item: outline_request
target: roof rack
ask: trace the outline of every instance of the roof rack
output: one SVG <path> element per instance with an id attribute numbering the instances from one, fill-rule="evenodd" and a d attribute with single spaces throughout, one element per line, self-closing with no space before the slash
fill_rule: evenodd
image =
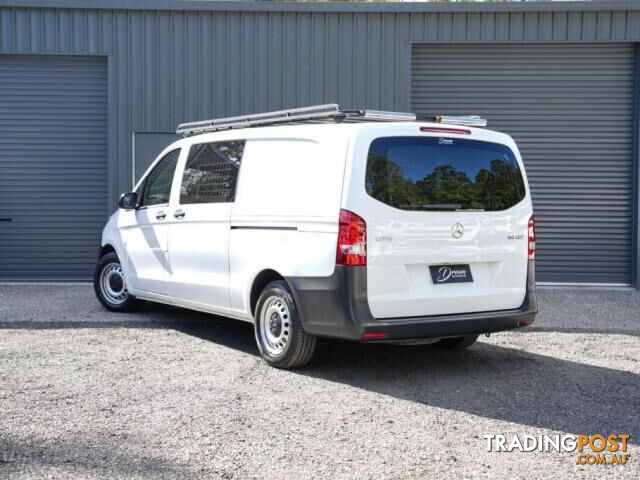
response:
<path id="1" fill-rule="evenodd" d="M 411 113 L 394 112 L 371 110 L 344 110 L 337 104 L 320 105 L 241 116 L 230 117 L 194 122 L 184 123 L 179 125 L 176 132 L 185 136 L 228 129 L 272 125 L 286 123 L 290 124 L 295 123 L 350 122 L 361 121 L 367 122 L 376 121 L 415 121 L 416 116 Z"/>
<path id="2" fill-rule="evenodd" d="M 327 104 L 241 116 L 230 117 L 201 121 L 180 124 L 175 132 L 187 136 L 230 129 L 283 124 L 318 123 L 391 122 L 403 121 L 408 122 L 416 121 L 418 118 L 415 114 L 411 113 L 371 110 L 349 110 L 343 109 L 337 104 Z M 447 123 L 459 125 L 478 126 L 486 126 L 486 121 L 477 116 L 458 117 L 448 116 L 429 116 L 429 120 L 441 123 Z"/>

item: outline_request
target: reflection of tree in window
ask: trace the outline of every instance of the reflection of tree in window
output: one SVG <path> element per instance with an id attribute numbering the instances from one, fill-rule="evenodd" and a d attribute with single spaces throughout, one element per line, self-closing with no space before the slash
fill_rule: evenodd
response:
<path id="1" fill-rule="evenodd" d="M 511 151 L 505 146 L 476 141 L 455 141 L 459 148 L 438 145 L 434 138 L 389 137 L 374 141 L 368 156 L 366 179 L 366 189 L 369 195 L 382 202 L 400 209 L 411 210 L 466 209 L 496 211 L 512 207 L 524 198 L 525 189 L 518 165 Z"/>
<path id="2" fill-rule="evenodd" d="M 182 180 L 180 202 L 181 204 L 200 203 L 233 202 L 235 193 L 235 184 L 244 147 L 244 141 L 207 143 L 195 145 L 191 148 Z"/>
<path id="3" fill-rule="evenodd" d="M 430 204 L 459 204 L 463 205 L 469 202 L 468 195 L 472 186 L 472 182 L 464 172 L 460 172 L 454 167 L 450 165 L 439 165 L 434 168 L 433 172 L 425 176 L 422 180 L 418 180 L 416 184 L 421 195 L 421 201 L 423 205 Z"/>
<path id="4" fill-rule="evenodd" d="M 403 204 L 411 205 L 417 203 L 417 191 L 414 184 L 411 180 L 405 179 L 402 168 L 394 162 L 387 159 L 386 156 L 373 153 L 369 153 L 369 158 L 367 166 L 366 187 L 368 193 L 373 197 L 385 203 L 395 206 Z"/>

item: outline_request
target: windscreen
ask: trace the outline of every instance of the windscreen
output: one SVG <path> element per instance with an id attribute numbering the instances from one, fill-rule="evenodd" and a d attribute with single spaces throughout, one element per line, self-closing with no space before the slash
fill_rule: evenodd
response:
<path id="1" fill-rule="evenodd" d="M 498 211 L 507 209 L 519 203 L 525 196 L 525 187 L 519 166 L 511 149 L 504 145 L 476 140 L 430 137 L 384 137 L 373 140 L 368 153 L 366 177 L 366 191 L 371 197 L 398 209 L 420 211 Z"/>

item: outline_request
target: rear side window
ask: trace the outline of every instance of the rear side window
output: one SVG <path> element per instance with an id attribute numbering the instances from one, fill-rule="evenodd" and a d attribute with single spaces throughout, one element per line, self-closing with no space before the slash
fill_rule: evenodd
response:
<path id="1" fill-rule="evenodd" d="M 212 142 L 193 145 L 190 149 L 182 180 L 180 195 L 180 204 L 211 203 L 225 203 L 234 201 L 238 173 L 245 143 L 242 139 L 241 141 Z"/>
<path id="2" fill-rule="evenodd" d="M 366 177 L 366 190 L 369 195 L 386 204 L 399 209 L 417 211 L 498 211 L 507 209 L 519 203 L 525 196 L 525 187 L 519 166 L 512 151 L 504 145 L 474 140 L 431 137 L 384 137 L 372 141 L 368 155 Z"/>

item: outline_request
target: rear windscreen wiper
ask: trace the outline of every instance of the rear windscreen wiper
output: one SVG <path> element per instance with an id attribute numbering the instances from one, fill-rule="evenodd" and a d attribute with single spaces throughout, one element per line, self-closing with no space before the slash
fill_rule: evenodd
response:
<path id="1" fill-rule="evenodd" d="M 463 205 L 459 204 L 425 204 L 420 207 L 426 210 L 441 211 L 456 211 L 461 209 Z"/>
<path id="2" fill-rule="evenodd" d="M 418 209 L 428 211 L 447 211 L 470 212 L 484 212 L 485 210 L 481 208 L 462 208 L 462 204 L 431 204 L 417 205 L 410 204 L 406 205 L 400 205 L 399 208 L 403 209 L 412 210 L 410 209 L 416 210 Z"/>

